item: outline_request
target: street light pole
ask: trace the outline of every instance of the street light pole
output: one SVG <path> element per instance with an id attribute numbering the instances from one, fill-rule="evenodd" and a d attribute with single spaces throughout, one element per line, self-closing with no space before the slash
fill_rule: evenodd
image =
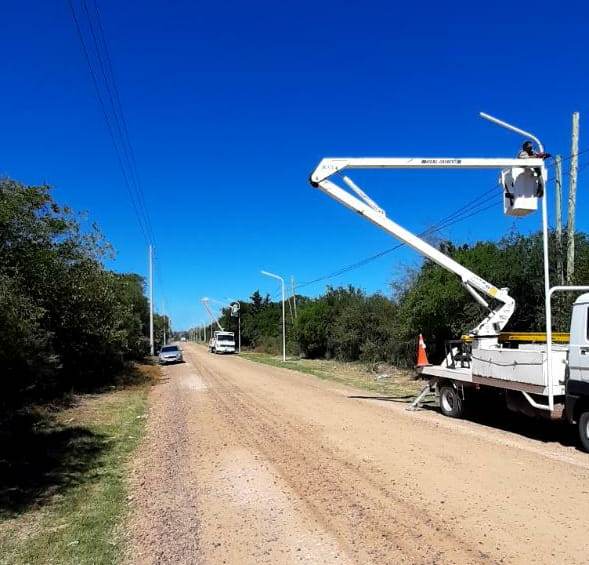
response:
<path id="1" fill-rule="evenodd" d="M 283 362 L 287 361 L 286 360 L 286 346 L 285 323 L 285 284 L 283 278 L 275 274 L 265 271 L 261 271 L 261 274 L 277 279 L 281 282 L 282 306 L 282 352 Z"/>
<path id="2" fill-rule="evenodd" d="M 549 272 L 549 253 L 548 230 L 547 192 L 547 187 L 544 185 L 544 193 L 542 197 L 542 221 L 543 243 L 544 279 L 545 303 L 546 339 L 546 378 L 549 390 L 548 405 L 551 412 L 554 408 L 554 394 L 552 384 L 552 323 L 551 300 Z M 541 153 L 545 152 L 541 140 L 531 133 L 521 129 L 511 124 L 480 111 L 481 117 L 499 126 L 512 131 L 526 138 L 528 138 L 536 142 Z M 544 176 L 546 169 L 544 165 L 542 173 Z M 546 186 L 546 177 L 543 178 L 544 184 Z"/>

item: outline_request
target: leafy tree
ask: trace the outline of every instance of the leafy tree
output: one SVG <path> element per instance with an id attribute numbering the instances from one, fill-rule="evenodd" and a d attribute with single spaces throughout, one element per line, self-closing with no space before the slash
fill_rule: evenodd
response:
<path id="1" fill-rule="evenodd" d="M 113 251 L 94 225 L 87 231 L 82 230 L 81 219 L 68 208 L 60 206 L 53 200 L 48 186 L 29 187 L 5 178 L 0 183 L 0 362 L 3 369 L 3 403 L 7 406 L 45 397 L 72 388 L 84 388 L 106 382 L 127 361 L 145 355 L 146 300 L 143 294 L 143 280 L 135 274 L 120 275 L 104 269 L 103 259 Z"/>
<path id="2" fill-rule="evenodd" d="M 172 334 L 170 320 L 168 316 L 157 314 L 159 313 L 154 313 L 154 346 L 155 352 L 159 351 L 164 344 L 164 335 L 166 338 L 165 342 L 169 342 L 173 338 Z"/>

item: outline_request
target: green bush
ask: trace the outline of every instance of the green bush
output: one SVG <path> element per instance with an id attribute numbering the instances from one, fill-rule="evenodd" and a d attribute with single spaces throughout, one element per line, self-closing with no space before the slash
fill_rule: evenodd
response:
<path id="1" fill-rule="evenodd" d="M 103 258 L 110 254 L 110 248 L 95 227 L 83 232 L 79 217 L 66 207 L 61 207 L 53 200 L 48 186 L 29 187 L 8 179 L 0 180 L 0 363 L 2 367 L 3 403 L 7 406 L 38 399 L 73 388 L 83 388 L 103 384 L 128 360 L 140 358 L 146 354 L 146 339 L 147 302 L 143 292 L 143 280 L 138 275 L 113 273 L 103 267 Z"/>

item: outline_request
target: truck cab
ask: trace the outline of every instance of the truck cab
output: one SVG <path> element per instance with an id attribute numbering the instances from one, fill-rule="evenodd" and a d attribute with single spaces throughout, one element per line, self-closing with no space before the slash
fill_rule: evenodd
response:
<path id="1" fill-rule="evenodd" d="M 235 353 L 235 338 L 233 332 L 223 331 L 215 331 L 212 338 L 209 342 L 209 352 L 216 353 Z"/>
<path id="2" fill-rule="evenodd" d="M 566 383 L 566 406 L 565 411 L 567 419 L 572 423 L 577 424 L 579 428 L 579 436 L 584 448 L 589 452 L 589 292 L 578 297 L 573 306 L 567 364 L 568 364 Z"/>

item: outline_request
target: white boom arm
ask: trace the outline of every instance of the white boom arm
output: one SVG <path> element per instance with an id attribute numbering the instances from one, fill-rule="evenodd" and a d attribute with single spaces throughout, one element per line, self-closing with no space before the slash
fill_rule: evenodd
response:
<path id="1" fill-rule="evenodd" d="M 346 176 L 343 181 L 360 197 L 354 196 L 331 181 L 330 176 L 344 169 L 370 169 L 431 168 L 470 169 L 526 167 L 544 169 L 543 159 L 512 159 L 498 158 L 488 159 L 468 158 L 464 159 L 456 158 L 324 158 L 310 176 L 311 185 L 319 189 L 345 206 L 358 213 L 426 257 L 458 276 L 466 289 L 480 305 L 490 309 L 489 313 L 471 332 L 472 336 L 485 337 L 495 337 L 505 327 L 515 308 L 515 302 L 506 288 L 497 288 L 420 238 L 386 217 L 386 213 Z M 479 292 L 498 301 L 503 304 L 491 310 L 488 304 Z"/>
<path id="2" fill-rule="evenodd" d="M 201 302 L 209 315 L 210 319 L 211 319 L 211 323 L 216 323 L 220 331 L 224 331 L 223 327 L 220 324 L 218 320 L 213 314 L 209 306 L 208 302 L 209 302 L 208 298 L 202 298 Z"/>

